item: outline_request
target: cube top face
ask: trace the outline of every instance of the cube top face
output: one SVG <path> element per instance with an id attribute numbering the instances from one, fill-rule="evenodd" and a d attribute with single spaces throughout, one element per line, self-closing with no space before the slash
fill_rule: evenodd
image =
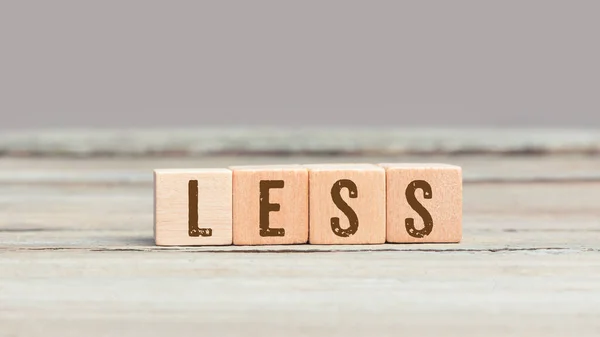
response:
<path id="1" fill-rule="evenodd" d="M 366 163 L 330 163 L 328 164 L 312 164 L 302 165 L 310 171 L 363 171 L 367 170 L 384 171 L 380 166 Z"/>
<path id="2" fill-rule="evenodd" d="M 367 164 L 326 164 L 324 165 L 306 165 L 309 171 L 310 232 L 309 239 L 311 244 L 381 244 L 385 242 L 386 229 L 385 190 L 385 170 L 375 165 Z"/>
<path id="3" fill-rule="evenodd" d="M 387 241 L 397 243 L 451 243 L 460 242 L 462 238 L 462 169 L 458 166 L 439 164 L 381 164 L 386 168 L 387 186 Z"/>
<path id="4" fill-rule="evenodd" d="M 233 189 L 234 193 L 233 208 L 233 244 L 238 245 L 303 244 L 308 242 L 308 171 L 300 165 L 269 165 L 267 166 L 233 166 Z"/>
<path id="5" fill-rule="evenodd" d="M 154 232 L 156 244 L 160 246 L 215 245 L 232 245 L 232 170 L 214 168 L 216 169 L 158 169 L 154 171 Z"/>
<path id="6" fill-rule="evenodd" d="M 453 165 L 440 163 L 382 163 L 377 165 L 387 169 L 455 169 L 461 171 L 462 167 Z"/>
<path id="7" fill-rule="evenodd" d="M 231 174 L 231 170 L 224 168 L 184 168 L 180 169 L 155 169 L 153 173 L 161 175 L 172 174 L 197 174 L 218 173 L 223 173 L 227 174 L 227 173 Z"/>
<path id="8" fill-rule="evenodd" d="M 283 165 L 256 165 L 234 166 L 230 166 L 229 169 L 239 172 L 254 172 L 277 171 L 307 171 L 302 165 L 292 164 L 285 164 Z"/>

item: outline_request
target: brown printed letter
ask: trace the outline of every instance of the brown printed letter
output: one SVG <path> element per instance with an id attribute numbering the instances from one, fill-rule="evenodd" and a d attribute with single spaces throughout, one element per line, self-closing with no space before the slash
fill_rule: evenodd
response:
<path id="1" fill-rule="evenodd" d="M 352 181 L 347 179 L 340 179 L 332 187 L 331 192 L 333 203 L 349 218 L 349 227 L 345 229 L 340 228 L 340 219 L 337 217 L 331 217 L 331 228 L 336 235 L 340 237 L 349 237 L 357 232 L 359 221 L 357 216 L 353 209 L 343 200 L 340 193 L 343 187 L 349 189 L 349 198 L 358 198 L 358 192 L 356 184 Z"/>
<path id="2" fill-rule="evenodd" d="M 200 237 L 198 236 L 208 237 L 212 236 L 212 228 L 199 228 L 198 219 L 198 180 L 190 180 L 188 184 L 188 207 L 189 211 L 188 218 L 188 233 L 190 237 Z"/>
<path id="3" fill-rule="evenodd" d="M 260 183 L 260 237 L 277 236 L 285 236 L 285 228 L 269 228 L 269 212 L 274 211 L 280 211 L 280 205 L 276 203 L 269 203 L 269 189 L 274 188 L 284 188 L 284 180 L 261 180 Z"/>
<path id="4" fill-rule="evenodd" d="M 414 227 L 414 218 L 406 218 L 405 223 L 406 229 L 409 235 L 416 238 L 422 238 L 430 234 L 433 228 L 433 220 L 431 215 L 420 202 L 416 199 L 415 195 L 416 189 L 422 189 L 425 199 L 432 199 L 432 188 L 428 182 L 421 180 L 415 180 L 409 184 L 405 192 L 408 204 L 421 216 L 424 222 L 424 228 L 419 230 Z"/>

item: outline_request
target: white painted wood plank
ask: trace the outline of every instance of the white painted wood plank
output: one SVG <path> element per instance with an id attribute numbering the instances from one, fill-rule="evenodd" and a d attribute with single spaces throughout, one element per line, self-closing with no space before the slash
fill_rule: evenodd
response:
<path id="1" fill-rule="evenodd" d="M 136 173 L 142 175 L 159 163 L 180 168 L 243 162 L 244 158 L 144 159 L 43 160 L 0 158 L 0 204 L 0 336 L 80 336 L 83 330 L 87 336 L 162 336 L 169 334 L 324 336 L 396 336 L 400 334 L 427 336 L 504 336 L 508 334 L 534 336 L 594 336 L 600 334 L 600 207 L 600 181 L 576 178 L 583 172 L 592 172 L 600 167 L 596 158 L 558 157 L 533 158 L 456 157 L 471 175 L 464 188 L 464 240 L 461 244 L 344 246 L 186 247 L 155 248 L 152 237 L 152 185 L 144 178 L 131 182 Z M 23 180 L 10 179 L 20 172 L 34 172 Z M 545 173 L 552 178 L 542 182 L 534 179 Z"/>
<path id="2" fill-rule="evenodd" d="M 23 248 L 45 247 L 50 248 L 78 248 L 91 249 L 103 247 L 108 249 L 131 248 L 146 250 L 149 246 L 154 249 L 152 241 L 152 186 L 42 186 L 9 185 L 0 188 L 0 247 Z M 402 245 L 398 246 L 386 245 L 384 249 L 480 249 L 531 248 L 596 249 L 600 246 L 600 208 L 596 205 L 600 197 L 600 183 L 582 184 L 478 184 L 466 185 L 464 189 L 464 241 L 458 245 Z M 258 250 L 280 249 L 280 247 L 263 247 Z M 216 249 L 212 248 L 180 248 L 191 250 Z M 221 250 L 239 249 L 224 246 Z M 308 249 L 293 247 L 289 249 Z"/>
<path id="3" fill-rule="evenodd" d="M 524 157 L 480 156 L 476 157 L 462 156 L 363 156 L 359 157 L 345 156 L 324 157 L 304 156 L 281 157 L 247 156 L 235 156 L 188 158 L 91 158 L 75 160 L 51 158 L 0 158 L 0 184 L 126 184 L 152 184 L 152 170 L 159 168 L 205 168 L 226 167 L 236 165 L 299 164 L 358 162 L 368 163 L 393 162 L 413 162 L 446 163 L 462 166 L 464 183 L 503 182 L 600 181 L 600 157 L 594 157 L 570 155 L 568 156 Z"/>
<path id="4" fill-rule="evenodd" d="M 451 254 L 411 252 L 284 254 L 187 254 L 179 251 L 166 254 L 129 252 L 2 252 L 0 256 L 0 325 L 4 335 L 49 336 L 74 336 L 84 330 L 87 336 L 119 335 L 124 336 L 179 334 L 270 336 L 396 336 L 400 334 L 427 336 L 503 336 L 507 334 L 534 336 L 595 336 L 600 328 L 600 256 L 597 252 L 556 254 L 551 252 L 503 253 L 455 252 Z"/>
<path id="5" fill-rule="evenodd" d="M 330 153 L 395 154 L 422 153 L 576 153 L 597 153 L 600 149 L 600 131 L 587 129 L 520 129 L 478 128 L 474 129 L 424 128 L 266 128 L 231 128 L 154 129 L 106 129 L 5 131 L 0 134 L 0 153 L 8 155 L 61 156 L 104 156 L 108 155 L 129 156 L 186 155 L 240 153 L 291 153 L 299 155 L 305 153 L 326 154 Z"/>

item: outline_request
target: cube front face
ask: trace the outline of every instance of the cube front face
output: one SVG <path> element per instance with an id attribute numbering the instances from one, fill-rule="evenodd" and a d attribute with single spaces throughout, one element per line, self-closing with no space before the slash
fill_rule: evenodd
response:
<path id="1" fill-rule="evenodd" d="M 387 242 L 396 243 L 456 243 L 461 241 L 462 237 L 462 171 L 460 167 L 440 164 L 380 164 L 386 168 L 387 186 Z"/>
<path id="2" fill-rule="evenodd" d="M 375 165 L 332 165 L 307 165 L 309 172 L 310 229 L 309 242 L 313 244 L 381 244 L 385 242 L 386 229 L 385 190 L 385 170 Z"/>
<path id="3" fill-rule="evenodd" d="M 442 164 L 367 164 L 279 165 L 246 167 L 234 167 L 230 169 L 199 169 L 155 170 L 155 211 L 154 231 L 156 244 L 164 246 L 222 245 L 266 245 L 289 244 L 377 244 L 386 242 L 397 243 L 456 243 L 462 240 L 462 171 L 460 167 Z"/>
<path id="4" fill-rule="evenodd" d="M 233 244 L 238 245 L 266 245 L 299 244 L 308 243 L 308 173 L 306 169 L 298 165 L 281 165 L 279 166 L 243 166 L 231 167 L 233 174 Z"/>
<path id="5" fill-rule="evenodd" d="M 165 246 L 226 245 L 232 245 L 232 172 L 227 169 L 184 169 L 180 170 L 155 170 L 154 175 L 155 191 L 155 224 L 154 230 L 156 244 Z"/>

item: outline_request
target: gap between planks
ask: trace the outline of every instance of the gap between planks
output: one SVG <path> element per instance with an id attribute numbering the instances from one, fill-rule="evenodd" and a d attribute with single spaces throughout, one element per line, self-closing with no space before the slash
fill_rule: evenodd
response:
<path id="1" fill-rule="evenodd" d="M 455 253 L 459 252 L 470 253 L 495 253 L 518 252 L 600 252 L 600 249 L 592 248 L 544 247 L 522 247 L 490 248 L 447 248 L 443 249 L 427 248 L 417 248 L 383 247 L 373 248 L 360 246 L 336 248 L 331 247 L 309 248 L 300 246 L 291 248 L 281 248 L 273 246 L 257 246 L 252 248 L 236 246 L 214 247 L 196 247 L 97 247 L 93 248 L 73 247 L 22 247 L 0 248 L 0 253 L 5 252 L 32 252 L 55 251 L 103 252 L 176 252 L 199 253 L 285 253 L 341 253 L 364 252 L 413 252 L 436 253 Z"/>

